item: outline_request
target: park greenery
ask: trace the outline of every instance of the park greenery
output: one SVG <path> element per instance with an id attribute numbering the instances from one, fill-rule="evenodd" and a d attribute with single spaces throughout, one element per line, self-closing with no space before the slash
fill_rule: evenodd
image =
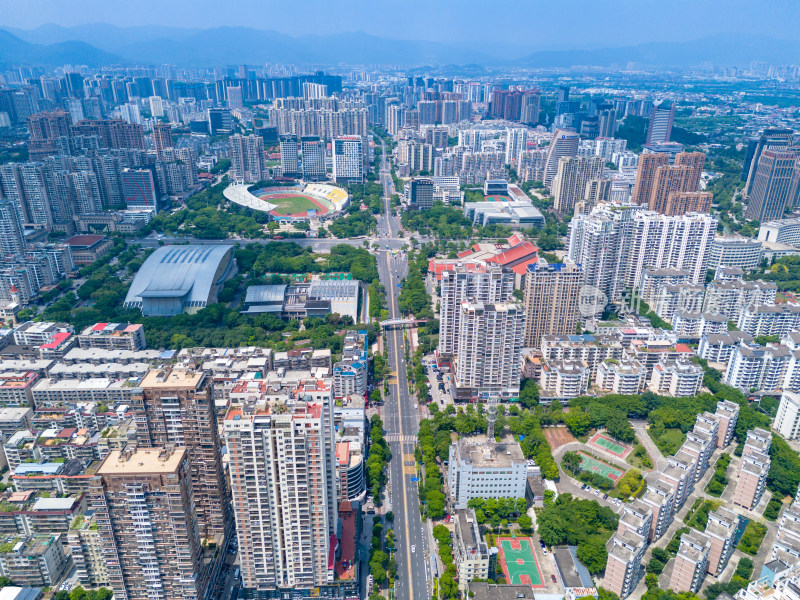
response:
<path id="1" fill-rule="evenodd" d="M 726 593 L 733 597 L 740 590 L 746 587 L 752 575 L 754 567 L 753 561 L 746 557 L 742 557 L 737 566 L 734 574 L 729 582 L 715 582 L 705 588 L 704 594 L 708 600 L 716 600 L 722 593 Z"/>
<path id="2" fill-rule="evenodd" d="M 347 191 L 350 196 L 351 206 L 359 207 L 362 205 L 367 206 L 369 211 L 373 214 L 378 214 L 383 211 L 382 186 L 374 181 L 370 181 L 364 184 L 351 184 Z"/>
<path id="3" fill-rule="evenodd" d="M 756 278 L 774 282 L 777 286 L 779 290 L 784 291 L 796 292 L 800 291 L 800 256 L 786 256 L 775 260 L 768 269 L 751 274 L 748 278 Z"/>
<path id="4" fill-rule="evenodd" d="M 128 281 L 140 267 L 148 252 L 118 240 L 106 257 L 81 269 L 78 276 L 87 279 L 77 290 L 76 297 L 69 292 L 45 311 L 39 318 L 71 323 L 78 331 L 96 322 L 134 322 L 144 324 L 149 348 L 222 347 L 255 345 L 269 347 L 281 351 L 293 348 L 295 342 L 310 339 L 315 348 L 330 348 L 333 353 L 341 352 L 342 336 L 338 333 L 344 328 L 355 328 L 350 318 L 330 314 L 324 319 L 306 319 L 307 331 L 302 331 L 297 320 L 285 321 L 270 313 L 254 315 L 241 314 L 239 305 L 227 305 L 244 286 L 272 283 L 286 283 L 290 274 L 325 273 L 351 273 L 355 278 L 373 284 L 378 278 L 376 258 L 365 249 L 344 245 L 333 246 L 329 254 L 319 254 L 291 242 L 272 242 L 265 244 L 252 244 L 236 248 L 235 255 L 240 275 L 227 283 L 219 293 L 220 302 L 211 304 L 193 314 L 185 313 L 171 317 L 145 317 L 136 309 L 126 309 L 122 307 L 129 285 Z M 376 326 L 371 325 L 366 327 L 373 341 L 377 332 Z M 78 306 L 78 299 L 86 304 Z"/>
<path id="5" fill-rule="evenodd" d="M 578 545 L 578 557 L 591 573 L 600 573 L 605 569 L 607 554 L 605 544 L 617 527 L 618 517 L 610 508 L 602 506 L 594 500 L 575 499 L 570 493 L 560 494 L 553 503 L 543 509 L 537 516 L 538 532 L 543 542 L 549 547 L 565 544 Z"/>
<path id="6" fill-rule="evenodd" d="M 642 473 L 636 469 L 630 469 L 618 480 L 615 487 L 610 495 L 621 499 L 625 501 L 633 497 L 639 497 L 643 491 L 646 485 Z"/>
<path id="7" fill-rule="evenodd" d="M 767 532 L 767 526 L 754 520 L 750 520 L 747 525 L 737 547 L 741 551 L 752 556 L 756 556 L 763 540 Z"/>
<path id="8" fill-rule="evenodd" d="M 427 291 L 425 283 L 425 276 L 428 264 L 428 257 L 433 255 L 434 250 L 429 246 L 425 245 L 418 251 L 408 253 L 408 274 L 404 280 L 398 299 L 398 305 L 401 312 L 411 314 L 420 319 L 432 319 L 434 315 L 431 309 L 431 298 Z"/>
<path id="9" fill-rule="evenodd" d="M 52 597 L 52 600 L 110 600 L 114 593 L 109 589 L 105 587 L 101 587 L 97 589 L 86 590 L 82 586 L 78 585 L 69 592 L 62 590 L 57 591 Z"/>
<path id="10" fill-rule="evenodd" d="M 433 528 L 433 534 L 438 546 L 438 554 L 444 567 L 444 571 L 438 579 L 438 584 L 439 598 L 442 600 L 455 600 L 460 597 L 457 576 L 456 566 L 454 561 L 452 545 L 453 541 L 450 535 L 449 529 L 443 525 L 439 524 Z"/>
<path id="11" fill-rule="evenodd" d="M 479 524 L 491 526 L 493 529 L 506 528 L 509 522 L 521 521 L 520 526 L 526 529 L 531 527 L 531 518 L 526 514 L 527 504 L 525 498 L 474 498 L 468 501 L 468 508 L 475 510 L 476 518 Z"/>
<path id="12" fill-rule="evenodd" d="M 770 521 L 776 521 L 780 513 L 781 508 L 783 507 L 783 503 L 779 497 L 773 496 L 769 501 L 765 509 L 763 514 L 764 518 Z"/>
<path id="13" fill-rule="evenodd" d="M 360 211 L 342 216 L 334 220 L 327 226 L 329 232 L 335 237 L 340 238 L 346 238 L 363 237 L 369 235 L 375 228 L 377 224 L 377 220 L 371 212 L 367 211 Z M 357 208 L 358 205 L 351 205 Z"/>
<path id="14" fill-rule="evenodd" d="M 384 537 L 384 526 L 379 515 L 373 518 L 373 523 L 371 543 L 369 554 L 369 570 L 374 582 L 378 585 L 382 585 L 396 577 L 397 571 L 396 561 L 391 557 L 389 553 L 394 546 L 394 535 L 392 529 L 388 530 Z"/>
<path id="15" fill-rule="evenodd" d="M 700 531 L 705 531 L 708 522 L 709 514 L 719 508 L 720 502 L 701 499 L 696 500 L 689 512 L 684 519 L 684 523 L 689 526 Z"/>
<path id="16" fill-rule="evenodd" d="M 201 239 L 224 239 L 236 235 L 246 239 L 262 238 L 269 237 L 265 227 L 270 220 L 269 213 L 255 211 L 228 201 L 223 197 L 223 192 L 228 185 L 228 181 L 225 177 L 221 182 L 189 198 L 183 208 L 172 212 L 163 211 L 148 224 L 143 232 L 155 231 L 166 234 L 190 236 Z"/>
<path id="17" fill-rule="evenodd" d="M 667 563 L 671 557 L 670 553 L 665 549 L 658 547 L 654 547 L 651 554 L 651 558 L 646 568 L 646 572 L 658 575 L 662 572 Z"/>
<path id="18" fill-rule="evenodd" d="M 650 320 L 651 324 L 654 328 L 658 328 L 666 330 L 672 330 L 672 325 L 663 319 L 654 311 L 649 306 L 649 305 L 642 300 L 638 300 L 638 308 L 639 314 Z"/>
<path id="19" fill-rule="evenodd" d="M 440 202 L 436 202 L 430 209 L 423 211 L 407 211 L 402 214 L 401 221 L 402 225 L 405 229 L 415 231 L 423 235 L 433 235 L 438 238 L 447 240 L 468 239 L 473 235 L 473 227 L 471 221 L 465 217 L 463 212 L 459 207 L 447 206 Z"/>
<path id="20" fill-rule="evenodd" d="M 381 493 L 387 481 L 388 465 L 391 458 L 391 452 L 384 436 L 383 423 L 378 414 L 374 414 L 370 421 L 370 445 L 366 462 L 367 487 L 370 491 L 375 505 L 381 506 Z"/>
<path id="21" fill-rule="evenodd" d="M 626 461 L 630 464 L 640 469 L 652 469 L 654 466 L 652 460 L 648 454 L 646 449 L 640 442 L 636 442 L 631 453 L 627 457 Z"/>
<path id="22" fill-rule="evenodd" d="M 684 432 L 679 428 L 667 428 L 663 426 L 663 423 L 657 422 L 647 432 L 662 454 L 667 455 L 674 455 L 680 448 L 685 440 L 686 436 Z"/>
<path id="23" fill-rule="evenodd" d="M 705 370 L 704 385 L 710 392 L 691 397 L 664 397 L 650 392 L 629 396 L 613 394 L 605 396 L 600 399 L 593 397 L 578 397 L 570 401 L 571 410 L 563 416 L 563 422 L 583 435 L 593 428 L 600 428 L 604 415 L 619 413 L 628 418 L 647 419 L 651 425 L 649 432 L 656 444 L 661 444 L 667 431 L 677 431 L 683 435 L 694 426 L 697 414 L 708 411 L 713 412 L 719 400 L 728 400 L 741 406 L 734 435 L 737 442 L 743 443 L 749 430 L 757 427 L 770 428 L 771 418 L 760 412 L 749 403 L 742 392 L 721 382 L 722 374 L 711 368 L 701 359 L 695 359 Z M 794 495 L 800 482 L 800 456 L 779 436 L 775 436 L 770 449 L 771 465 L 767 480 L 768 489 L 781 496 Z M 577 408 L 582 408 L 582 413 L 566 419 Z M 619 439 L 619 433 L 612 433 L 606 424 L 607 431 Z"/>
<path id="24" fill-rule="evenodd" d="M 714 465 L 714 472 L 706 487 L 706 492 L 710 495 L 717 497 L 721 496 L 727 486 L 729 480 L 726 475 L 727 469 L 731 461 L 731 456 L 727 453 L 723 453 Z"/>

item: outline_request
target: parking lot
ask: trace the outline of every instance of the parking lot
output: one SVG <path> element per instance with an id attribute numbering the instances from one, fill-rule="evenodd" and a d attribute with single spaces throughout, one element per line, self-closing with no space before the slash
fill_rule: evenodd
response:
<path id="1" fill-rule="evenodd" d="M 595 496 L 617 506 L 621 506 L 623 502 L 619 499 L 610 497 L 606 492 L 594 488 L 588 484 L 582 484 L 580 489 L 589 494 L 593 495 Z"/>
<path id="2" fill-rule="evenodd" d="M 433 400 L 440 408 L 444 408 L 448 404 L 453 404 L 453 400 L 450 391 L 451 373 L 443 373 L 436 368 L 435 365 L 428 362 L 427 373 L 430 392 Z"/>

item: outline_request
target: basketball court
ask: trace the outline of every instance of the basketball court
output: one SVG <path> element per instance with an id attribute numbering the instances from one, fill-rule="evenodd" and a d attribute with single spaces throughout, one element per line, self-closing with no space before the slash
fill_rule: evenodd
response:
<path id="1" fill-rule="evenodd" d="M 529 585 L 535 588 L 544 588 L 543 577 L 537 560 L 532 538 L 528 537 L 498 537 L 497 541 L 502 567 L 507 583 L 516 585 L 523 584 Z"/>
<path id="2" fill-rule="evenodd" d="M 609 479 L 615 483 L 624 475 L 624 471 L 618 469 L 600 461 L 589 455 L 582 452 L 578 452 L 581 458 L 580 469 L 585 472 L 593 473 Z"/>
<path id="3" fill-rule="evenodd" d="M 632 447 L 616 441 L 607 434 L 599 432 L 595 434 L 588 440 L 587 445 L 608 453 L 620 459 L 624 459 L 629 455 L 632 450 Z"/>

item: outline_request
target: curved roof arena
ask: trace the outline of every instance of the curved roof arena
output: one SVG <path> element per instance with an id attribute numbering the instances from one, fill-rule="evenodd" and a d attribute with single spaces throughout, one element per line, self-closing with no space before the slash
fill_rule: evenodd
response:
<path id="1" fill-rule="evenodd" d="M 221 285 L 234 271 L 233 245 L 176 245 L 160 247 L 149 256 L 137 273 L 128 291 L 124 304 L 126 308 L 141 308 L 143 315 L 173 315 L 192 308 L 199 309 L 216 300 L 217 291 Z"/>

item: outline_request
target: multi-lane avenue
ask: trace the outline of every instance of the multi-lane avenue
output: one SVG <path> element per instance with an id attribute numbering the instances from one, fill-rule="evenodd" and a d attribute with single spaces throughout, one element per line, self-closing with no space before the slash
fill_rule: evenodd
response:
<path id="1" fill-rule="evenodd" d="M 397 600 L 428 600 L 432 589 L 427 535 L 420 514 L 414 454 L 418 424 L 417 409 L 409 391 L 406 368 L 404 331 L 395 329 L 385 332 L 389 367 L 392 372 L 389 397 L 385 401 L 383 412 L 384 426 L 392 455 L 387 493 L 394 516 L 394 530 L 397 542 L 395 557 L 399 567 L 394 593 Z M 387 250 L 378 253 L 379 277 L 387 292 L 387 307 L 390 319 L 399 317 L 398 286 L 407 272 L 406 254 L 393 254 Z M 394 238 L 399 227 L 391 206 L 392 181 L 383 151 L 380 173 L 384 191 L 384 213 L 378 223 L 388 238 Z"/>

